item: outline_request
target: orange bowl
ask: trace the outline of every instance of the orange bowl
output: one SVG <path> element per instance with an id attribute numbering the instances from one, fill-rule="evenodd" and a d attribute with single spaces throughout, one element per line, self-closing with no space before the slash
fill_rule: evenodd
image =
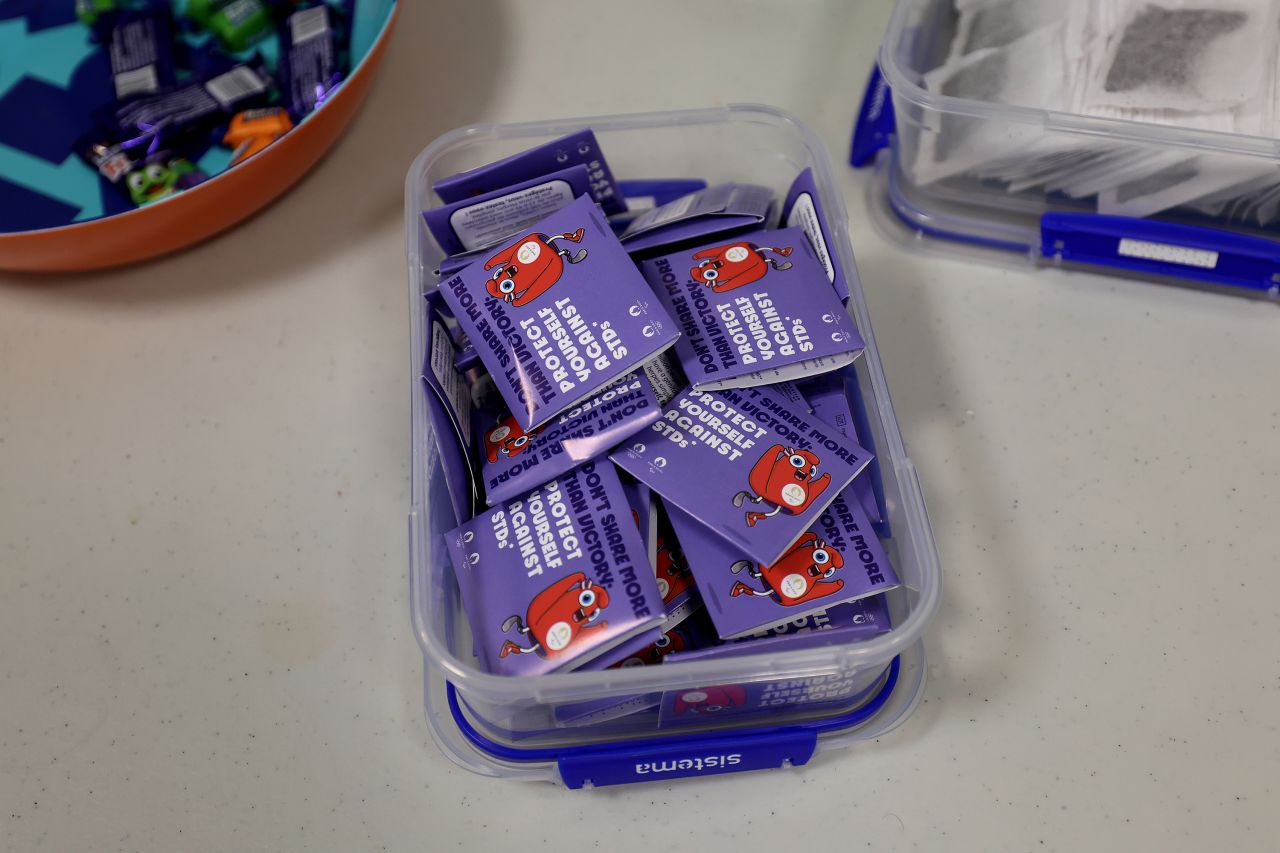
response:
<path id="1" fill-rule="evenodd" d="M 382 61 L 400 9 L 394 5 L 371 47 L 332 96 L 301 124 L 260 153 L 198 185 L 161 202 L 111 216 L 53 228 L 0 234 L 0 269 L 29 272 L 81 271 L 124 265 L 180 250 L 228 229 L 272 202 L 305 175 L 338 139 L 365 98 Z"/>

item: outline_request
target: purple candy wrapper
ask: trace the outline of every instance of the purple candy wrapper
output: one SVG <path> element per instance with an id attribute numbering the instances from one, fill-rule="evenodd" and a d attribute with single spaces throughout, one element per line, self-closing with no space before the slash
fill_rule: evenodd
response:
<path id="1" fill-rule="evenodd" d="M 424 211 L 424 220 L 443 251 L 452 256 L 480 250 L 533 225 L 589 191 L 589 174 L 586 166 L 577 165 L 485 194 Z"/>
<path id="2" fill-rule="evenodd" d="M 843 379 L 836 378 L 829 381 L 825 376 L 821 381 L 805 388 L 803 392 L 815 416 L 820 420 L 832 426 L 847 438 L 858 440 L 853 414 Z M 875 495 L 869 469 L 855 478 L 850 487 L 871 522 L 879 523 L 883 520 Z"/>
<path id="3" fill-rule="evenodd" d="M 148 96 L 135 98 L 100 115 L 104 127 L 110 128 L 110 139 L 130 148 L 139 148 L 145 145 L 148 151 L 155 151 L 163 144 L 183 136 L 198 138 L 211 127 L 242 110 L 265 104 L 270 96 L 270 78 L 260 65 L 240 64 L 214 77 Z"/>
<path id="4" fill-rule="evenodd" d="M 849 289 L 846 273 L 831 247 L 830 232 L 811 168 L 806 168 L 794 181 L 784 201 L 782 219 L 785 226 L 802 228 L 809 239 L 811 246 L 822 265 L 833 290 L 842 303 L 848 301 Z M 856 277 L 856 269 L 848 272 Z"/>
<path id="5" fill-rule="evenodd" d="M 589 171 L 591 196 L 609 215 L 626 211 L 625 201 L 591 129 L 584 129 L 496 162 L 446 178 L 432 187 L 444 203 L 456 202 L 546 175 L 576 165 L 585 165 Z"/>
<path id="6" fill-rule="evenodd" d="M 773 204 L 773 192 L 766 187 L 745 184 L 725 183 L 700 190 L 644 212 L 631 221 L 620 237 L 629 252 L 635 254 L 667 246 L 762 227 Z"/>
<path id="7" fill-rule="evenodd" d="M 661 403 L 649 378 L 652 362 L 641 370 L 623 377 L 603 391 L 565 413 L 543 429 L 526 432 L 511 414 L 503 412 L 496 422 L 478 425 L 479 442 L 484 450 L 482 477 L 488 504 L 493 505 L 529 490 L 566 472 L 581 462 L 600 456 L 630 436 L 654 423 L 661 414 Z"/>
<path id="8" fill-rule="evenodd" d="M 296 123 L 316 109 L 328 99 L 344 77 L 339 39 L 333 20 L 334 12 L 329 6 L 322 2 L 308 8 L 293 12 L 285 20 L 279 31 L 279 56 L 278 75 L 284 103 Z"/>
<path id="9" fill-rule="evenodd" d="M 682 335 L 675 348 L 682 367 L 696 389 L 705 390 L 752 386 L 799 379 L 835 370 L 852 362 L 864 343 L 826 278 L 823 268 L 803 232 L 799 228 L 755 232 L 724 243 L 674 253 L 642 262 L 641 268 L 651 287 L 679 324 Z"/>
<path id="10" fill-rule="evenodd" d="M 609 457 L 637 480 L 647 483 L 669 507 L 678 507 L 724 537 L 739 553 L 766 565 L 777 561 L 870 460 L 870 454 L 767 387 L 715 392 L 687 391 L 677 397 L 653 426 L 636 436 Z"/>
<path id="11" fill-rule="evenodd" d="M 590 462 L 500 508 L 491 509 L 446 535 L 465 611 L 470 622 L 480 664 L 487 671 L 505 675 L 532 675 L 577 668 L 620 644 L 659 626 L 664 621 L 660 598 L 617 473 L 610 464 Z"/>
<path id="12" fill-rule="evenodd" d="M 166 7 L 143 10 L 124 10 L 114 15 L 106 38 L 116 99 L 121 101 L 134 97 L 155 94 L 176 84 L 176 74 L 173 56 L 173 34 L 171 14 Z"/>
<path id="13" fill-rule="evenodd" d="M 488 260 L 476 262 L 438 285 L 444 297 L 520 425 L 526 432 L 542 425 L 642 365 L 673 343 L 679 334 L 675 324 L 655 299 L 591 199 L 585 195 L 539 223 L 528 234 L 494 250 Z"/>
<path id="14" fill-rule="evenodd" d="M 453 340 L 438 313 L 433 300 L 426 300 L 427 351 L 422 375 L 429 392 L 426 396 L 429 417 L 438 444 L 440 461 L 455 514 L 459 521 L 470 520 L 477 497 L 476 474 L 472 469 L 471 436 L 471 405 L 467 381 L 455 367 L 456 355 Z"/>
<path id="15" fill-rule="evenodd" d="M 846 602 L 850 602 L 895 588 L 900 583 L 856 496 L 848 488 L 832 501 L 811 528 L 778 560 L 767 565 L 745 558 L 732 545 L 681 511 L 672 509 L 669 517 L 718 634 L 728 640 L 763 631 Z"/>

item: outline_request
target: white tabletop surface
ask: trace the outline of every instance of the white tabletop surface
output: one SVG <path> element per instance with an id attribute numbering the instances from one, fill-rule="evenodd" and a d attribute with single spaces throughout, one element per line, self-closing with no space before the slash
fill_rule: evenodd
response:
<path id="1" fill-rule="evenodd" d="M 404 850 L 758 849 L 1119 850 L 1274 850 L 1280 836 L 1280 516 L 1280 315 L 1274 305 L 1095 276 L 986 267 L 902 251 L 869 224 L 865 176 L 842 165 L 855 108 L 890 9 L 888 0 L 602 3 L 410 0 L 376 91 L 349 135 L 302 185 L 262 215 L 203 247 L 133 269 L 76 277 L 0 277 L 0 840 L 5 851 Z M 822 756 L 803 769 L 585 792 L 480 778 L 453 766 L 431 742 L 422 711 L 421 664 L 407 608 L 408 366 L 401 186 L 410 159 L 435 136 L 460 124 L 747 102 L 775 103 L 811 123 L 828 142 L 851 213 L 854 245 L 903 431 L 923 483 L 944 565 L 945 600 L 928 638 L 927 700 L 906 725 L 881 741 Z"/>

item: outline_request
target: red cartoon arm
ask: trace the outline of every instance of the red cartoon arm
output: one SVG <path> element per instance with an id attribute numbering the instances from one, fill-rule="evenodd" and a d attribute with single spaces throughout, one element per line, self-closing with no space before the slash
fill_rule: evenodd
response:
<path id="1" fill-rule="evenodd" d="M 691 256 L 693 260 L 699 260 L 718 257 L 724 247 L 714 247 L 699 251 Z"/>
<path id="2" fill-rule="evenodd" d="M 831 482 L 831 477 L 829 473 L 825 473 L 820 477 L 813 481 L 809 493 L 813 498 L 822 493 Z"/>
<path id="3" fill-rule="evenodd" d="M 518 246 L 512 246 L 507 248 L 490 258 L 485 264 L 484 269 L 488 270 L 498 265 L 504 265 L 510 262 L 514 256 Z"/>
<path id="4" fill-rule="evenodd" d="M 583 584 L 586 580 L 585 573 L 578 572 L 561 579 L 551 586 L 544 590 L 544 594 L 554 591 L 556 597 L 571 590 L 576 586 Z"/>

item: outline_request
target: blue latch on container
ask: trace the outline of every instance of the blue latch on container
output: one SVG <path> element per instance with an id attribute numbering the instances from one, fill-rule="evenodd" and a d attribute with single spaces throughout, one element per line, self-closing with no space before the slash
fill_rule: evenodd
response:
<path id="1" fill-rule="evenodd" d="M 595 787 L 774 768 L 806 764 L 816 750 L 817 730 L 795 728 L 741 736 L 711 736 L 672 744 L 648 745 L 633 743 L 611 747 L 589 748 L 558 759 L 560 777 L 569 788 L 580 788 L 588 784 Z"/>
<path id="2" fill-rule="evenodd" d="M 1165 275 L 1239 288 L 1275 297 L 1280 291 L 1280 243 L 1258 237 L 1210 228 L 1127 217 L 1077 213 L 1045 213 L 1041 219 L 1042 255 L 1067 262 L 1098 265 L 1152 275 Z"/>
<path id="3" fill-rule="evenodd" d="M 895 116 L 890 88 L 877 63 L 873 65 L 865 90 L 852 138 L 850 162 L 853 167 L 860 168 L 872 162 L 878 152 L 888 146 L 895 129 Z"/>

